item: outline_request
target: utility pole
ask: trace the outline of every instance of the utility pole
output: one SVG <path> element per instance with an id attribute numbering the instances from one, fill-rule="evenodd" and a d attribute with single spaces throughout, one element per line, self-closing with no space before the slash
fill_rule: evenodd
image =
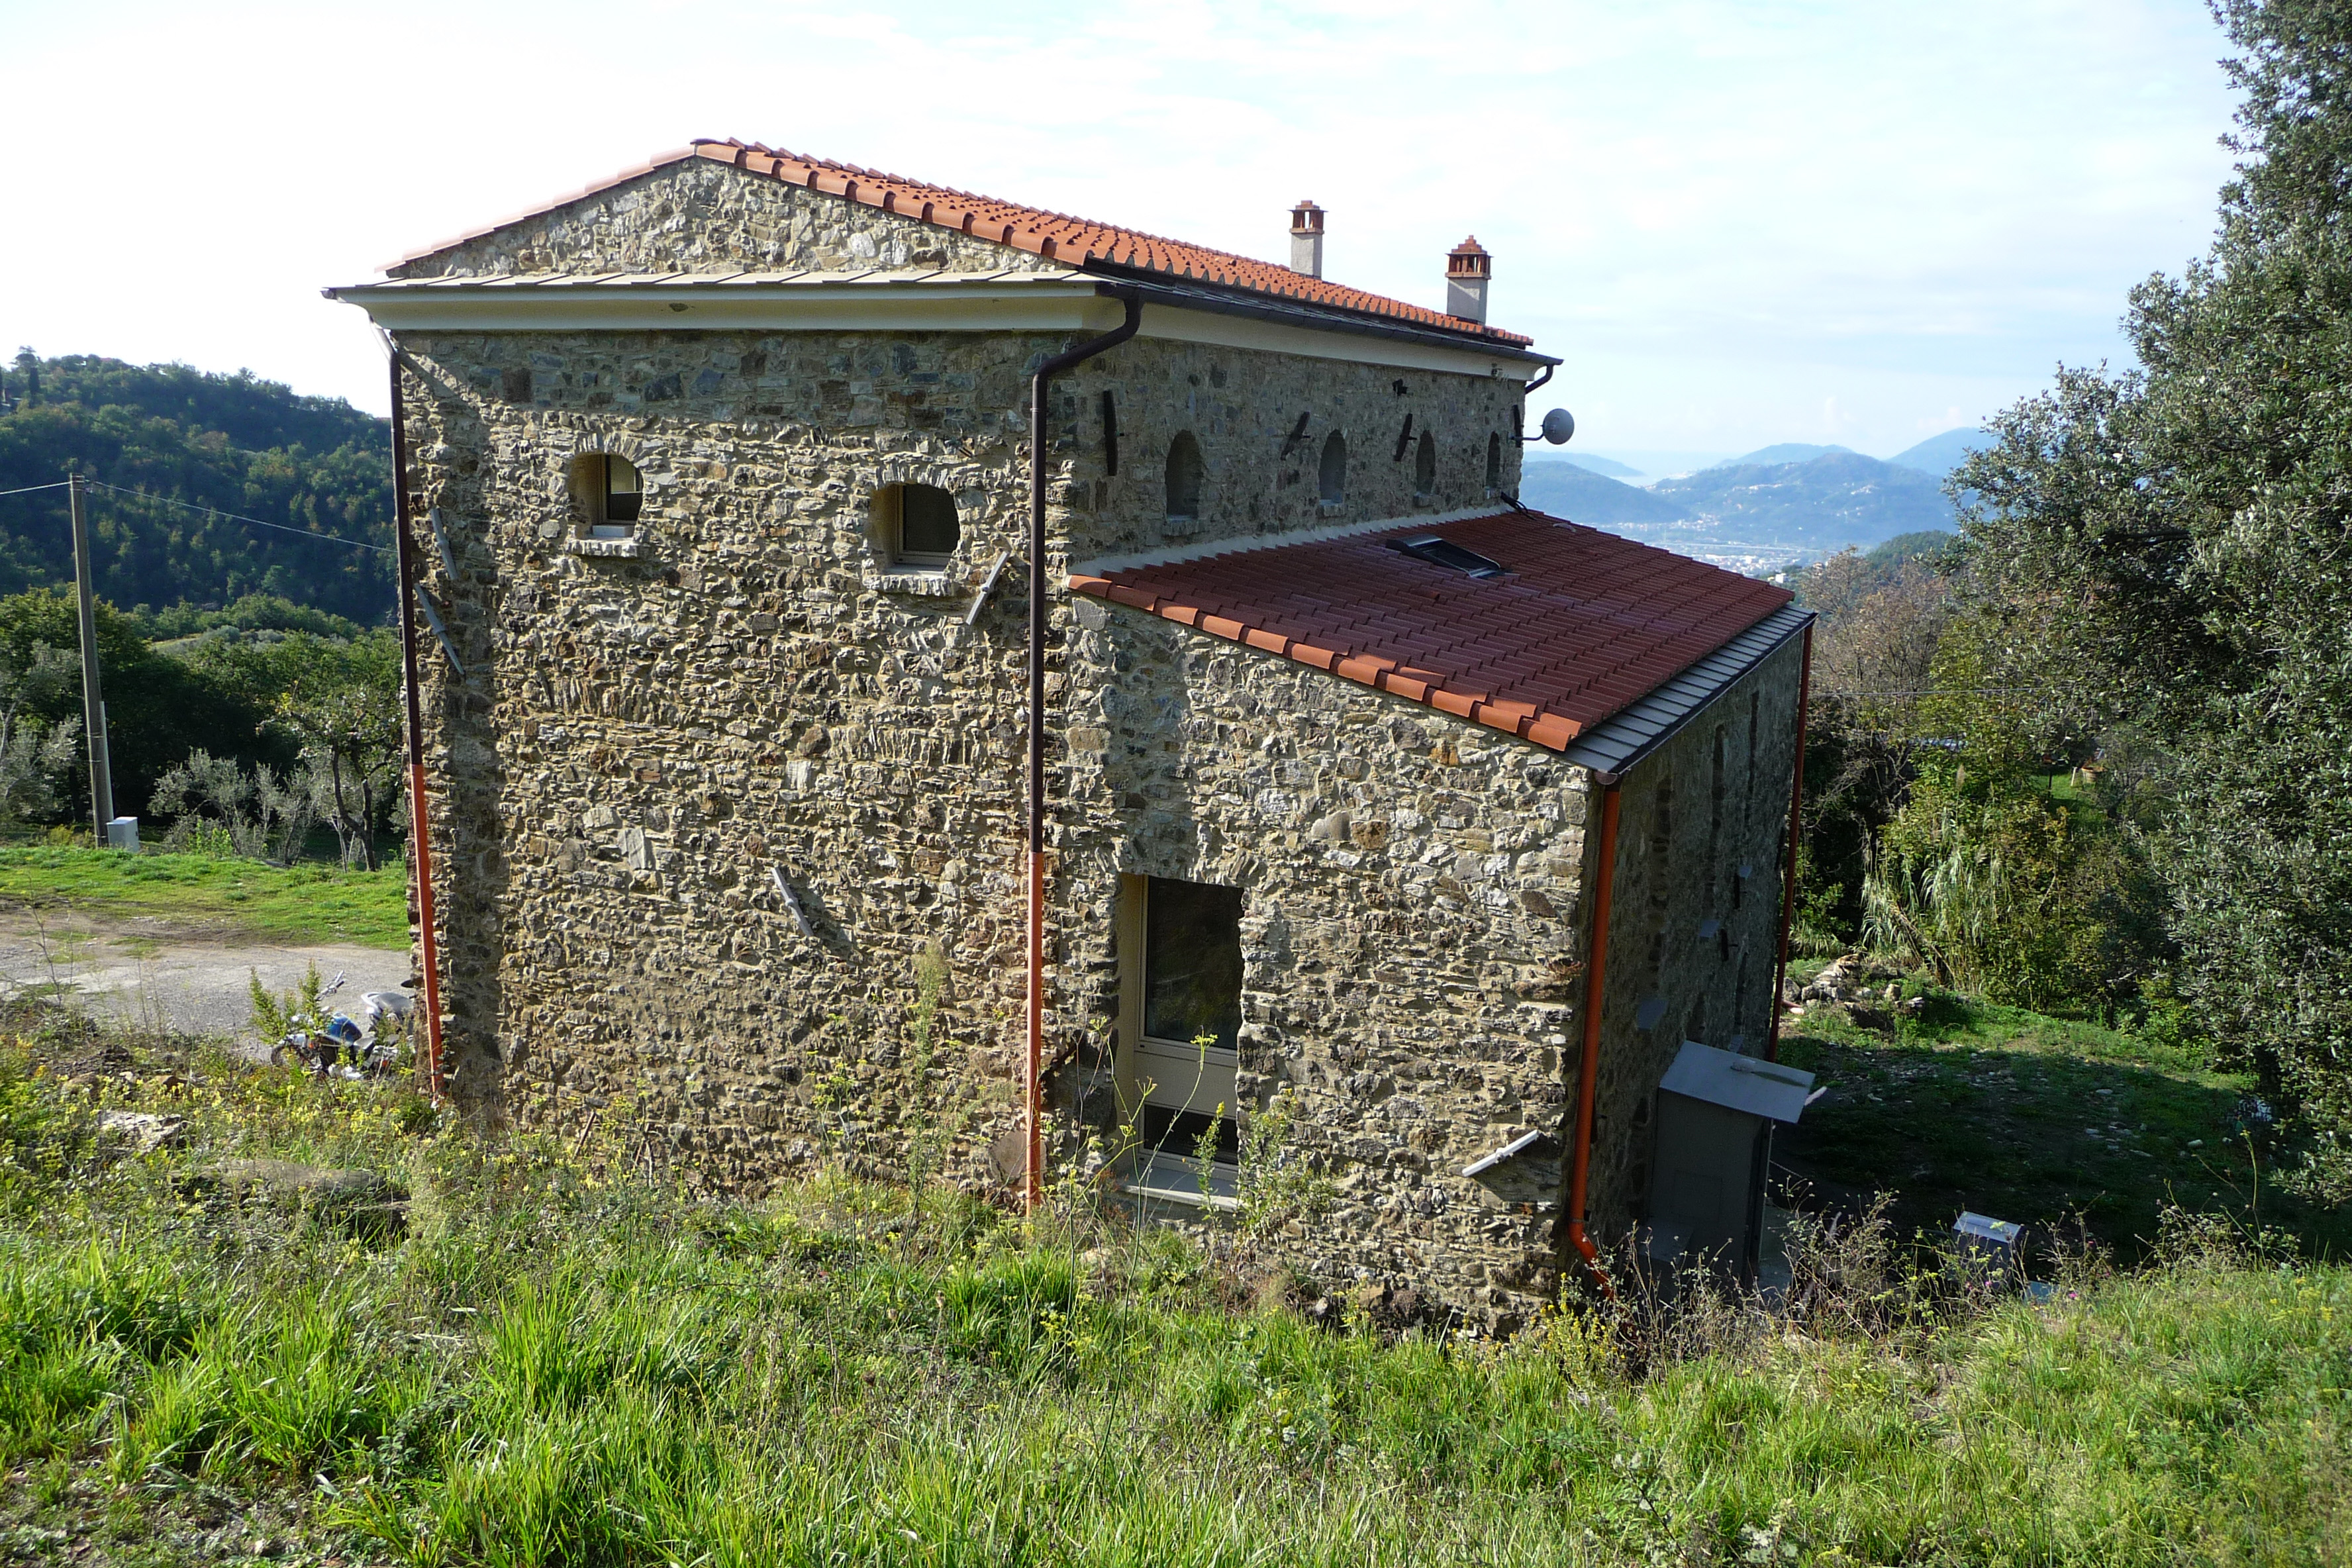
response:
<path id="1" fill-rule="evenodd" d="M 100 679 L 83 479 L 77 473 L 68 475 L 69 504 L 77 585 L 83 693 L 92 805 L 97 847 L 104 848 L 108 842 L 108 826 L 113 816 L 110 759 Z"/>

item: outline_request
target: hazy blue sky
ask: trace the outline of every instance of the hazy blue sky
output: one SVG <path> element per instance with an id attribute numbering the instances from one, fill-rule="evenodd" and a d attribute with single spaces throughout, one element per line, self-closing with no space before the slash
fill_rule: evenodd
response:
<path id="1" fill-rule="evenodd" d="M 2216 65 L 2224 42 L 2193 0 L 1744 0 L 1681 4 L 1199 4 L 1008 5 L 642 4 L 81 5 L 0 0 L 1 343 L 256 372 L 382 409 L 382 365 L 357 313 L 318 296 L 407 250 L 547 199 L 697 135 L 739 136 L 1282 260 L 1290 204 L 1309 195 L 1331 210 L 1327 276 L 1435 306 L 1446 249 L 1472 231 L 1496 255 L 1494 318 L 1568 361 L 1549 392 L 1580 416 L 1579 447 L 1743 449 L 1775 440 L 1833 441 L 1884 455 L 2046 384 L 2053 363 L 2121 357 L 2115 324 L 2129 285 L 2205 247 L 2231 103 Z"/>

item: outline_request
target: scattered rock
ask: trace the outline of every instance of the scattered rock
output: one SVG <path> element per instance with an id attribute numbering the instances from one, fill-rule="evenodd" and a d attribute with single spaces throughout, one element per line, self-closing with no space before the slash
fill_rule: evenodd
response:
<path id="1" fill-rule="evenodd" d="M 181 1142 L 186 1125 L 185 1118 L 117 1110 L 100 1112 L 95 1126 L 100 1139 L 114 1142 L 134 1155 L 143 1155 Z"/>
<path id="2" fill-rule="evenodd" d="M 286 1203 L 303 1213 L 358 1234 L 396 1233 L 404 1227 L 405 1204 L 391 1182 L 380 1173 L 367 1170 L 317 1167 L 281 1159 L 230 1160 L 189 1179 L 186 1184 L 194 1191 L 223 1189 L 242 1196 Z"/>

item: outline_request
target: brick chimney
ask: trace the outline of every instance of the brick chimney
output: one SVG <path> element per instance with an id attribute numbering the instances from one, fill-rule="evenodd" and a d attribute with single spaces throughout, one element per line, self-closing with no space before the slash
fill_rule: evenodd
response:
<path id="1" fill-rule="evenodd" d="M 1453 317 L 1482 324 L 1486 321 L 1492 258 L 1472 236 L 1448 253 L 1446 313 Z"/>
<path id="2" fill-rule="evenodd" d="M 1302 200 L 1292 211 L 1290 269 L 1318 279 L 1322 276 L 1325 212 L 1310 200 Z"/>

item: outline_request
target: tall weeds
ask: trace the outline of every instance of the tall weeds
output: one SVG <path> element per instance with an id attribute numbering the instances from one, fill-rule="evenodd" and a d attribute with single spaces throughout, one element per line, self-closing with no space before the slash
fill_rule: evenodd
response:
<path id="1" fill-rule="evenodd" d="M 2352 1359 L 2352 1285 L 2342 1273 L 2204 1246 L 2143 1275 L 2075 1278 L 2042 1308 L 1944 1276 L 1875 1218 L 1800 1237 L 1795 1285 L 1773 1301 L 1686 1284 L 1606 1312 L 1565 1309 L 1509 1342 L 1378 1327 L 1360 1286 L 1336 1327 L 1315 1323 L 1248 1289 L 1246 1237 L 1217 1255 L 1097 1215 L 1028 1230 L 959 1197 L 919 1210 L 917 1239 L 870 1222 L 908 1214 L 905 1194 L 831 1177 L 755 1205 L 697 1198 L 639 1174 L 627 1130 L 483 1147 L 376 1087 L 183 1062 L 142 1075 L 81 1073 L 18 1048 L 0 1249 L 0 1439 L 19 1473 L 5 1507 L 35 1518 L 37 1467 L 67 1465 L 151 1511 L 211 1489 L 298 1506 L 317 1550 L 411 1563 L 1523 1563 L 1738 1561 L 2170 1563 L 2228 1541 L 2275 1560 L 2315 1560 L 2343 1507 L 2341 1368 Z M 295 1198 L 209 1182 L 224 1156 L 373 1168 L 403 1194 L 404 1227 L 358 1230 Z M 121 1102 L 187 1117 L 185 1142 L 140 1158 L 55 1129 Z"/>

